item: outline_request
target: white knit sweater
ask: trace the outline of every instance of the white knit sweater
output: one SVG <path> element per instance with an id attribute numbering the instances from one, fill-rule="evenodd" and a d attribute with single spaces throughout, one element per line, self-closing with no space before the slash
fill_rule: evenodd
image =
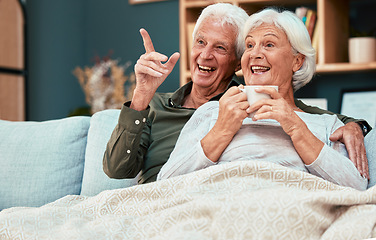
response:
<path id="1" fill-rule="evenodd" d="M 275 163 L 301 171 L 305 171 L 340 185 L 352 187 L 361 190 L 365 190 L 367 186 L 367 180 L 361 176 L 355 166 L 348 157 L 348 155 L 344 145 L 339 142 L 331 142 L 328 137 L 338 128 L 344 124 L 334 115 L 316 115 L 300 112 L 296 112 L 300 118 L 304 121 L 312 133 L 325 144 L 316 160 L 311 165 L 305 165 L 297 153 L 290 138 L 283 130 L 279 123 L 274 120 L 263 120 L 254 122 L 249 118 L 245 119 L 241 128 L 228 146 L 222 154 L 217 163 L 213 162 L 206 157 L 204 153 L 200 142 L 214 125 L 218 117 L 219 103 L 216 101 L 211 101 L 199 107 L 182 130 L 175 147 L 168 161 L 162 168 L 158 176 L 158 180 L 188 173 L 214 165 L 233 161 L 256 160 L 267 161 Z"/>

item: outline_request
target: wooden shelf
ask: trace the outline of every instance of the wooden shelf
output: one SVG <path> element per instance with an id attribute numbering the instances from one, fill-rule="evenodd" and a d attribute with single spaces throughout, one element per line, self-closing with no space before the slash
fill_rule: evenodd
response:
<path id="1" fill-rule="evenodd" d="M 368 63 L 360 63 L 358 64 L 344 63 L 318 64 L 316 69 L 318 73 L 338 73 L 353 72 L 372 71 L 376 70 L 376 62 L 372 62 Z"/>
<path id="2" fill-rule="evenodd" d="M 297 7 L 306 5 L 315 8 L 319 19 L 317 25 L 319 35 L 317 54 L 318 54 L 317 63 L 317 73 L 340 73 L 351 72 L 372 71 L 376 71 L 376 62 L 361 64 L 354 64 L 348 63 L 348 50 L 349 24 L 349 16 L 350 0 L 230 0 L 224 1 L 210 0 L 206 1 L 200 0 L 179 0 L 180 42 L 180 51 L 181 55 L 180 62 L 180 84 L 183 85 L 190 80 L 189 58 L 190 52 L 190 48 L 189 44 L 192 28 L 203 8 L 211 4 L 218 2 L 227 2 L 241 7 L 246 10 L 248 14 L 252 14 L 268 6 L 278 6 L 293 10 Z M 357 0 L 357 2 L 367 2 L 367 0 Z"/>

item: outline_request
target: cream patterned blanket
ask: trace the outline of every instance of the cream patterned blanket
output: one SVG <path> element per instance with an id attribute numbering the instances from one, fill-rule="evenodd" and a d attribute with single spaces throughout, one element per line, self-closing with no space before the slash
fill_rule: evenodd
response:
<path id="1" fill-rule="evenodd" d="M 363 192 L 349 188 L 341 187 L 311 175 L 270 163 L 252 161 L 250 162 L 236 162 L 215 166 L 190 174 L 153 183 L 115 190 L 105 191 L 93 197 L 67 196 L 56 201 L 38 208 L 12 208 L 0 212 L 0 239 L 177 239 L 327 239 L 364 239 L 376 237 L 376 187 Z"/>

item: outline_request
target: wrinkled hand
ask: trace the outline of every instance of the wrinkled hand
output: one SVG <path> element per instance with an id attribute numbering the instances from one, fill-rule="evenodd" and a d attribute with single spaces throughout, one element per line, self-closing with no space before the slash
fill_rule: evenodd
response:
<path id="1" fill-rule="evenodd" d="M 304 163 L 308 165 L 312 164 L 316 160 L 322 149 L 324 144 L 310 131 L 305 123 L 295 112 L 293 106 L 290 105 L 287 100 L 282 97 L 275 89 L 264 87 L 254 91 L 270 94 L 272 99 L 262 99 L 253 104 L 248 111 L 253 111 L 258 110 L 254 116 L 254 120 L 267 119 L 273 119 L 279 122 L 284 132 L 290 136 L 295 149 Z"/>
<path id="2" fill-rule="evenodd" d="M 134 67 L 136 79 L 136 87 L 134 91 L 134 97 L 132 100 L 132 104 L 137 104 L 137 101 L 141 98 L 144 106 L 146 108 L 154 94 L 167 77 L 172 71 L 180 56 L 180 54 L 176 52 L 168 58 L 167 56 L 162 54 L 155 51 L 153 44 L 150 37 L 148 33 L 145 29 L 140 29 L 140 33 L 142 37 L 145 50 L 145 54 L 141 55 Z"/>
<path id="3" fill-rule="evenodd" d="M 339 141 L 345 144 L 347 150 L 349 154 L 349 157 L 356 167 L 362 176 L 369 178 L 368 162 L 364 142 L 364 137 L 362 132 L 358 124 L 354 122 L 351 122 L 337 129 L 330 137 L 330 141 Z"/>
<path id="4" fill-rule="evenodd" d="M 219 110 L 217 122 L 213 128 L 217 129 L 225 136 L 231 136 L 231 139 L 235 135 L 242 125 L 243 120 L 249 115 L 246 110 L 249 106 L 246 94 L 239 89 L 239 87 L 232 87 L 226 91 L 219 101 Z M 240 86 L 241 89 L 244 86 Z"/>
<path id="5" fill-rule="evenodd" d="M 201 145 L 204 152 L 208 159 L 214 162 L 217 162 L 219 158 L 241 126 L 243 121 L 248 115 L 246 110 L 249 106 L 246 94 L 240 90 L 243 86 L 233 87 L 227 90 L 225 94 L 220 98 L 219 103 L 219 109 L 218 118 L 212 129 L 209 132 L 201 141 Z"/>

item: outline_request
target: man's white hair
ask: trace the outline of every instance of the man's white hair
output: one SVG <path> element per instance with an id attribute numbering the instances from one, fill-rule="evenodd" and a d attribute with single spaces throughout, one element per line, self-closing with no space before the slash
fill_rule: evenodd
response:
<path id="1" fill-rule="evenodd" d="M 249 16 L 243 9 L 239 7 L 232 4 L 226 3 L 217 3 L 208 6 L 203 10 L 197 21 L 194 29 L 192 35 L 194 40 L 198 30 L 203 21 L 209 18 L 219 19 L 222 25 L 229 24 L 234 26 L 236 34 L 237 33 L 235 45 L 236 53 L 237 58 L 240 59 L 245 50 L 245 42 L 241 32 L 242 29 Z"/>

